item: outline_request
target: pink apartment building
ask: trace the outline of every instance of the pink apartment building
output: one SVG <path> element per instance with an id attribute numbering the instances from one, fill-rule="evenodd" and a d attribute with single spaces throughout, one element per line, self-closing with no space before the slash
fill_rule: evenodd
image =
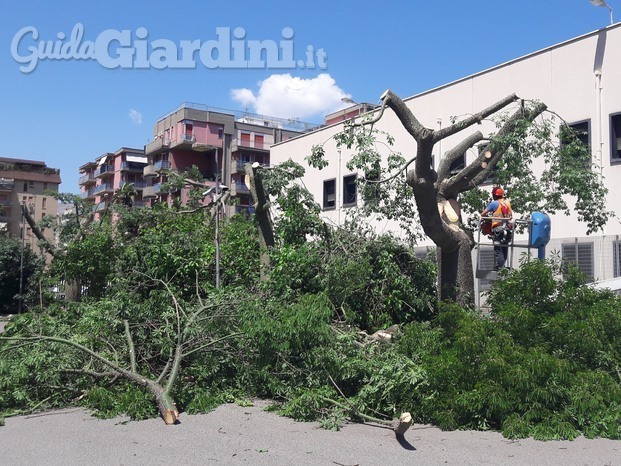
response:
<path id="1" fill-rule="evenodd" d="M 270 164 L 270 147 L 274 144 L 298 135 L 311 129 L 312 125 L 294 120 L 290 120 L 214 108 L 192 103 L 184 103 L 158 120 L 154 126 L 153 140 L 145 146 L 145 154 L 148 159 L 148 164 L 144 169 L 144 176 L 148 181 L 142 197 L 155 202 L 169 202 L 173 196 L 180 196 L 185 203 L 185 192 L 172 194 L 163 192 L 161 188 L 166 179 L 165 169 L 181 172 L 196 166 L 209 186 L 215 186 L 216 174 L 221 184 L 237 198 L 237 205 L 228 207 L 227 216 L 241 211 L 252 212 L 252 203 L 248 189 L 244 182 L 244 164 L 254 162 Z"/>
<path id="2" fill-rule="evenodd" d="M 95 212 L 101 212 L 110 202 L 115 192 L 126 183 L 132 183 L 137 192 L 133 206 L 140 207 L 145 205 L 142 194 L 146 184 L 143 177 L 143 170 L 147 163 L 147 159 L 142 149 L 138 149 L 122 147 L 113 153 L 105 153 L 92 162 L 86 163 L 79 168 L 81 175 L 79 182 L 82 198 L 93 202 Z"/>

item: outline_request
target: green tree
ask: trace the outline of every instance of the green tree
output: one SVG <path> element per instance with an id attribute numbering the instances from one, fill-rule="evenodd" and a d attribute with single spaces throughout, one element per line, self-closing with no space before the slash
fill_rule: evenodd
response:
<path id="1" fill-rule="evenodd" d="M 36 284 L 33 281 L 44 265 L 41 259 L 26 245 L 22 247 L 22 243 L 16 239 L 10 238 L 4 234 L 0 234 L 0 313 L 14 313 L 18 312 L 20 299 L 24 300 L 26 295 L 30 289 L 36 288 Z M 20 297 L 20 280 L 22 280 L 22 293 Z"/>

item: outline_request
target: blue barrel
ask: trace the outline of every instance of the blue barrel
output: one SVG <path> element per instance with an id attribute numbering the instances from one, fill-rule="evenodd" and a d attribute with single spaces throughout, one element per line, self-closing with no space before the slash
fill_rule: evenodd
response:
<path id="1" fill-rule="evenodd" d="M 543 260 L 545 257 L 545 247 L 550 240 L 551 234 L 551 225 L 550 218 L 547 214 L 540 212 L 534 212 L 530 215 L 532 221 L 530 239 L 530 246 L 538 248 L 538 257 Z"/>

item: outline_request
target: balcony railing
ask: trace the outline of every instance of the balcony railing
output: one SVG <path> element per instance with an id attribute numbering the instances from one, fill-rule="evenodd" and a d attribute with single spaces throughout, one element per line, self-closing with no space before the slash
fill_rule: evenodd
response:
<path id="1" fill-rule="evenodd" d="M 233 146 L 256 149 L 261 150 L 269 150 L 272 144 L 264 141 L 254 141 L 246 139 L 237 138 L 233 140 Z"/>
<path id="2" fill-rule="evenodd" d="M 133 184 L 134 188 L 138 190 L 143 189 L 148 185 L 145 181 L 122 181 L 119 183 L 119 187 L 121 187 L 125 185 L 126 184 Z"/>
<path id="3" fill-rule="evenodd" d="M 126 171 L 131 171 L 142 172 L 145 164 L 141 164 L 137 162 L 121 162 L 121 167 L 120 165 L 121 170 Z"/>
<path id="4" fill-rule="evenodd" d="M 112 184 L 104 184 L 99 186 L 98 186 L 93 189 L 93 194 L 98 194 L 105 191 L 111 191 L 114 189 Z"/>
<path id="5" fill-rule="evenodd" d="M 81 198 L 85 199 L 89 198 L 94 197 L 94 194 L 93 190 L 86 190 L 88 191 L 81 192 L 80 195 Z"/>
<path id="6" fill-rule="evenodd" d="M 158 137 L 146 145 L 145 150 L 145 154 L 150 154 L 155 152 L 163 148 L 166 148 L 170 146 L 170 139 L 161 137 Z"/>
<path id="7" fill-rule="evenodd" d="M 111 165 L 101 165 L 94 173 L 95 178 L 105 174 L 112 173 L 114 169 L 115 168 Z"/>
<path id="8" fill-rule="evenodd" d="M 0 223 L 9 223 L 10 221 L 10 217 L 6 215 L 0 215 Z"/>
<path id="9" fill-rule="evenodd" d="M 152 186 L 146 186 L 143 190 L 143 191 L 142 195 L 143 199 L 156 197 L 161 194 L 166 193 L 162 189 L 161 183 L 157 183 Z"/>
<path id="10" fill-rule="evenodd" d="M 11 200 L 7 199 L 3 199 L 1 200 L 0 201 L 0 205 L 3 206 L 11 206 Z"/>
<path id="11" fill-rule="evenodd" d="M 248 187 L 242 182 L 238 182 L 235 184 L 236 188 L 236 192 L 239 193 L 248 193 L 249 191 Z"/>
<path id="12" fill-rule="evenodd" d="M 12 191 L 14 187 L 14 180 L 12 179 L 0 179 L 0 190 L 8 191 Z"/>
<path id="13" fill-rule="evenodd" d="M 93 173 L 89 173 L 84 175 L 79 178 L 79 185 L 82 185 L 87 183 L 90 181 L 94 181 L 94 177 Z"/>
<path id="14" fill-rule="evenodd" d="M 162 160 L 154 163 L 154 168 L 156 172 L 165 169 L 170 169 L 170 162 L 166 160 Z"/>
<path id="15" fill-rule="evenodd" d="M 157 174 L 153 165 L 148 165 L 144 167 L 143 172 L 143 176 L 146 177 L 150 177 L 157 176 Z"/>

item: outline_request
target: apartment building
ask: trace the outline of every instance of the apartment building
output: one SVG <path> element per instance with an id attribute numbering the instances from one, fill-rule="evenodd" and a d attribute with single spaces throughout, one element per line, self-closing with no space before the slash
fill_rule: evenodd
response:
<path id="1" fill-rule="evenodd" d="M 578 220 L 577 215 L 552 215 L 552 238 L 547 248 L 549 252 L 556 251 L 564 258 L 577 263 L 590 279 L 599 281 L 621 276 L 621 200 L 618 190 L 621 185 L 621 49 L 621 24 L 616 24 L 546 48 L 405 99 L 405 103 L 426 127 L 436 130 L 449 125 L 454 117 L 473 114 L 513 93 L 525 99 L 542 101 L 572 126 L 584 132 L 584 140 L 591 146 L 593 165 L 601 174 L 609 190 L 607 197 L 602 196 L 602 207 L 617 213 L 601 233 L 587 235 L 585 225 Z M 362 175 L 345 167 L 352 153 L 345 148 L 337 148 L 332 137 L 344 128 L 339 122 L 275 145 L 271 149 L 271 162 L 277 165 L 292 156 L 306 168 L 305 184 L 323 207 L 323 217 L 334 224 L 342 223 L 348 211 L 362 202 L 356 191 L 356 178 Z M 375 127 L 394 136 L 395 144 L 392 150 L 399 152 L 408 159 L 416 153 L 416 143 L 403 127 L 392 111 L 387 110 Z M 304 160 L 314 144 L 322 144 L 331 165 L 320 171 L 308 166 Z M 460 133 L 442 141 L 434 149 L 434 169 L 438 168 L 442 155 L 469 134 Z M 489 248 L 477 248 L 473 253 L 479 268 L 493 262 L 493 251 Z M 399 232 L 399 226 L 393 223 L 376 221 L 372 224 L 378 232 Z M 486 135 L 496 130 L 493 121 L 483 121 L 469 132 L 480 130 Z M 477 156 L 479 148 L 475 147 L 465 153 L 459 164 L 468 164 Z M 478 279 L 478 290 L 484 290 L 490 285 L 486 279 Z M 427 242 L 420 245 L 421 253 L 434 244 Z M 378 97 L 385 89 L 377 89 Z M 384 85 L 390 86 L 389 76 Z"/>
<path id="2" fill-rule="evenodd" d="M 143 198 L 155 202 L 169 202 L 179 195 L 183 204 L 187 200 L 187 190 L 177 193 L 166 193 L 161 186 L 167 181 L 166 170 L 182 172 L 194 167 L 198 169 L 208 186 L 215 186 L 216 177 L 224 189 L 229 189 L 232 195 L 237 198 L 237 204 L 228 207 L 227 216 L 242 211 L 252 212 L 252 203 L 248 189 L 244 182 L 244 164 L 251 162 L 270 164 L 270 149 L 273 144 L 285 141 L 313 128 L 312 124 L 243 112 L 220 109 L 194 103 L 183 103 L 179 107 L 163 116 L 154 125 L 153 140 L 146 145 L 144 151 L 148 161 L 143 174 L 148 183 L 143 192 Z"/>
<path id="3" fill-rule="evenodd" d="M 56 216 L 57 212 L 57 200 L 47 192 L 58 192 L 58 188 L 61 182 L 60 170 L 48 167 L 45 162 L 32 160 L 0 157 L 0 228 L 6 230 L 11 237 L 21 238 L 24 233 L 24 240 L 35 252 L 39 252 L 37 245 L 37 239 L 24 219 L 22 214 L 21 205 L 25 205 L 36 222 L 49 215 Z M 43 233 L 49 240 L 53 240 L 53 232 L 43 229 Z"/>
<path id="4" fill-rule="evenodd" d="M 136 191 L 133 203 L 134 207 L 141 207 L 145 205 L 143 198 L 143 191 L 147 185 L 142 175 L 144 168 L 147 164 L 147 158 L 144 154 L 144 149 L 139 149 L 122 147 L 112 153 L 105 153 L 91 162 L 86 163 L 79 167 L 80 175 L 79 181 L 81 198 L 92 202 L 94 211 L 98 214 L 103 211 L 112 200 L 115 192 L 125 184 L 132 183 Z"/>

